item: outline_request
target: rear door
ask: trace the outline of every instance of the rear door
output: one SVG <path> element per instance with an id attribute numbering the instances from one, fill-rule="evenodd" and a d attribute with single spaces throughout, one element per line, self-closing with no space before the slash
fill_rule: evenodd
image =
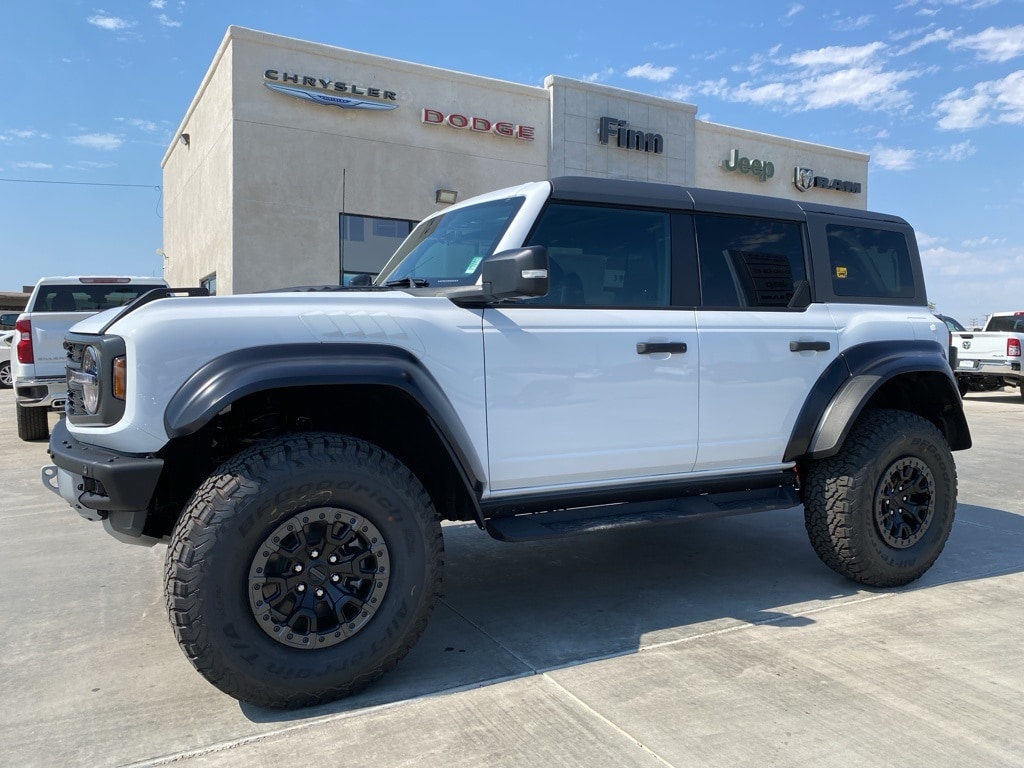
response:
<path id="1" fill-rule="evenodd" d="M 747 216 L 700 213 L 694 216 L 701 289 L 701 305 L 695 314 L 700 347 L 700 439 L 695 471 L 768 469 L 779 466 L 799 414 L 817 379 L 838 354 L 838 331 L 826 305 L 817 303 L 800 309 L 788 307 L 798 285 L 808 279 L 804 226 L 800 222 Z"/>

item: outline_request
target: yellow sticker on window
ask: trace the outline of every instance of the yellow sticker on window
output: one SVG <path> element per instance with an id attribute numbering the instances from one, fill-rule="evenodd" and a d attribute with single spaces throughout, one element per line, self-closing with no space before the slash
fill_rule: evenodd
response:
<path id="1" fill-rule="evenodd" d="M 835 269 L 835 277 L 841 279 L 845 279 L 848 275 L 848 269 L 844 266 L 836 266 Z"/>

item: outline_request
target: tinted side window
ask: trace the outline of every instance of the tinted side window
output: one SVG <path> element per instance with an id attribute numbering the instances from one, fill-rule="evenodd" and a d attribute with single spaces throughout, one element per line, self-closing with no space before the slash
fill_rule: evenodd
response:
<path id="1" fill-rule="evenodd" d="M 870 298 L 912 298 L 916 295 L 910 256 L 905 236 L 900 232 L 855 226 L 828 224 L 826 228 L 829 252 L 832 286 L 836 296 L 860 296 Z"/>
<path id="2" fill-rule="evenodd" d="M 798 223 L 745 217 L 699 214 L 694 217 L 700 270 L 701 302 L 704 307 L 786 307 L 793 295 L 796 282 L 806 279 L 802 230 Z"/>
<path id="3" fill-rule="evenodd" d="M 627 307 L 668 306 L 670 299 L 670 216 L 660 212 L 563 203 L 552 203 L 541 215 L 527 245 L 545 245 L 549 254 L 551 287 L 547 296 L 523 302 L 531 304 L 573 306 L 623 306 Z"/>

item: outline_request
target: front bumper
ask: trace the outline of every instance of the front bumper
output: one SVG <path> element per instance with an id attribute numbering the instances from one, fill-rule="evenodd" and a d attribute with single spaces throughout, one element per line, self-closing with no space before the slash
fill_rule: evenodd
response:
<path id="1" fill-rule="evenodd" d="M 55 464 L 42 468 L 42 481 L 45 487 L 61 496 L 87 520 L 102 520 L 107 531 L 123 541 L 151 546 L 156 540 L 142 535 L 149 507 L 163 468 L 163 460 L 153 456 L 137 456 L 121 454 L 80 442 L 69 433 L 65 420 L 61 420 L 52 430 L 49 452 Z"/>
<path id="2" fill-rule="evenodd" d="M 31 379 L 18 379 L 14 381 L 16 401 L 21 407 L 46 407 L 55 410 L 63 410 L 67 397 L 67 383 L 66 376 Z"/>

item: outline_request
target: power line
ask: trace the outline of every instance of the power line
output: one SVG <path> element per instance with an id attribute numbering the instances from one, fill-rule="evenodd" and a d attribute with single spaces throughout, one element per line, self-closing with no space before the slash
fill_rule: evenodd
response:
<path id="1" fill-rule="evenodd" d="M 74 185 L 111 187 L 138 188 L 143 188 L 159 190 L 162 188 L 158 185 L 125 184 L 111 183 L 85 182 L 45 180 L 15 179 L 11 178 L 0 178 L 0 182 L 24 183 L 43 184 Z"/>

